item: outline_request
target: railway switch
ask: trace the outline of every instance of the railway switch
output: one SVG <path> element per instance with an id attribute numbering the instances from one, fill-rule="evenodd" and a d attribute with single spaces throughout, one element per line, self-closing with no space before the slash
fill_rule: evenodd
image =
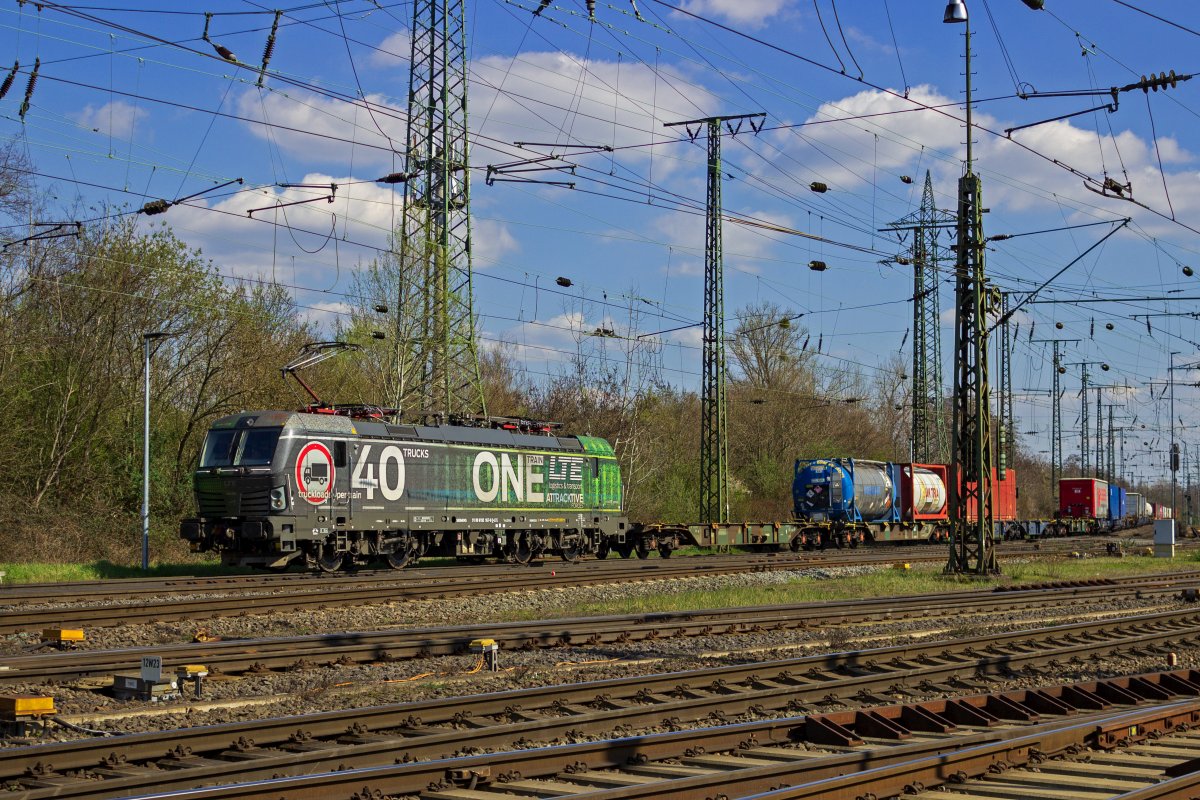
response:
<path id="1" fill-rule="evenodd" d="M 84 629 L 52 628 L 43 630 L 41 635 L 43 643 L 51 645 L 60 650 L 73 649 L 86 640 Z"/>
<path id="2" fill-rule="evenodd" d="M 57 714 L 53 697 L 27 694 L 0 695 L 0 726 L 6 734 L 22 737 L 30 733 L 30 728 L 39 728 L 44 724 L 44 720 Z"/>
<path id="3" fill-rule="evenodd" d="M 470 651 L 483 657 L 485 664 L 490 671 L 497 671 L 499 667 L 498 653 L 499 647 L 498 643 L 494 639 L 488 638 L 476 639 L 470 642 Z"/>

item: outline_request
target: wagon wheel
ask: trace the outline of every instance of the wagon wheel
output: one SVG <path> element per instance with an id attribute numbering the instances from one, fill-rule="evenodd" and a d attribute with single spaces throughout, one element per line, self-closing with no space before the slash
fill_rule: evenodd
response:
<path id="1" fill-rule="evenodd" d="M 616 547 L 616 551 L 622 559 L 627 559 L 631 557 L 634 549 L 634 545 L 631 541 L 626 543 L 618 544 Z"/>
<path id="2" fill-rule="evenodd" d="M 673 546 L 668 542 L 666 543 L 661 543 L 658 548 L 660 558 L 666 559 L 670 558 L 673 551 Z"/>
<path id="3" fill-rule="evenodd" d="M 794 553 L 799 552 L 804 545 L 800 536 L 794 536 L 789 542 L 789 550 Z"/>
<path id="4" fill-rule="evenodd" d="M 324 545 L 316 559 L 316 565 L 320 571 L 330 573 L 339 571 L 343 566 L 345 555 L 344 553 L 335 551 L 330 545 Z"/>
<path id="5" fill-rule="evenodd" d="M 648 558 L 651 550 L 648 543 L 643 540 L 639 540 L 636 544 L 635 550 L 638 558 L 644 560 Z"/>
<path id="6" fill-rule="evenodd" d="M 851 537 L 849 540 L 849 547 L 852 549 L 857 549 L 860 543 L 858 537 Z"/>
<path id="7" fill-rule="evenodd" d="M 608 556 L 610 552 L 610 545 L 606 537 L 602 537 L 598 543 L 595 554 L 597 560 L 605 560 Z"/>
<path id="8" fill-rule="evenodd" d="M 417 540 L 410 533 L 406 533 L 397 540 L 392 551 L 386 554 L 385 558 L 389 566 L 393 569 L 401 569 L 413 562 L 419 557 L 419 546 Z"/>

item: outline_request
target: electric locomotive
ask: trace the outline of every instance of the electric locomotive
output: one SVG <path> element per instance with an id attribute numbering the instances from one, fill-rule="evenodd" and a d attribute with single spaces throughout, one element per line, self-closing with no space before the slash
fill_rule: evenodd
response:
<path id="1" fill-rule="evenodd" d="M 180 534 L 196 552 L 219 552 L 224 563 L 282 569 L 297 560 L 327 572 L 380 560 L 398 570 L 424 555 L 481 561 L 491 556 L 524 564 L 542 554 L 555 554 L 570 562 L 595 551 L 606 555 L 610 541 L 624 541 L 628 522 L 623 513 L 621 473 L 610 443 L 594 436 L 555 436 L 551 425 L 512 419 L 473 420 L 472 424 L 392 425 L 384 415 L 349 409 L 311 407 L 302 411 L 270 410 L 238 413 L 217 420 L 207 434 L 193 481 L 199 516 L 181 521 Z"/>

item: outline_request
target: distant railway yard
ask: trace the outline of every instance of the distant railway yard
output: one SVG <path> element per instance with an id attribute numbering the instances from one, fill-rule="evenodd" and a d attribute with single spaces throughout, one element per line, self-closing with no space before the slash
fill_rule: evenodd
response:
<path id="1" fill-rule="evenodd" d="M 737 798 L 1156 798 L 1193 796 L 1200 748 L 1200 566 L 1184 544 L 1173 561 L 1146 557 L 1147 538 L 1131 535 L 998 544 L 1007 577 L 984 581 L 941 577 L 946 547 L 931 545 L 806 553 L 678 555 L 674 558 L 459 567 L 451 565 L 319 575 L 288 573 L 6 585 L 0 589 L 0 686 L 7 733 L 0 748 L 0 784 L 12 798 L 158 796 L 185 790 L 188 797 L 339 798 Z"/>

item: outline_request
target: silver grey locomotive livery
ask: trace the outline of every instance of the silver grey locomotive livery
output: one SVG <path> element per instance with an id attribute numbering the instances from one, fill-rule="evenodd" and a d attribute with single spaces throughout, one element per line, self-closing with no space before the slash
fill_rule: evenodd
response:
<path id="1" fill-rule="evenodd" d="M 424 554 L 482 560 L 490 556 L 524 563 L 545 552 L 571 561 L 587 553 L 606 554 L 611 542 L 623 542 L 628 524 L 623 512 L 620 470 L 609 443 L 593 436 L 553 436 L 549 427 L 513 420 L 493 421 L 486 426 L 389 424 L 382 419 L 331 412 L 314 413 L 270 410 L 236 414 L 216 420 L 207 435 L 193 480 L 199 516 L 181 521 L 180 533 L 194 551 L 220 552 L 224 563 L 281 569 L 298 560 L 327 571 L 378 560 L 400 569 Z"/>

